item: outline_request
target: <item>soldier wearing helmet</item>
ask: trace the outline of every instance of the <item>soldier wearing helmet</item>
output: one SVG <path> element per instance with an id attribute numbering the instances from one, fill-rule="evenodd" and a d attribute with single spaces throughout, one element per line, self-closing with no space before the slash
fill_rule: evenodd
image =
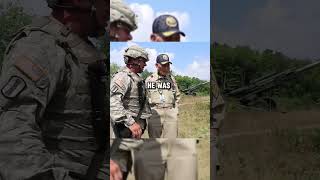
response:
<path id="1" fill-rule="evenodd" d="M 111 0 L 110 3 L 110 22 L 108 31 L 110 40 L 113 41 L 127 41 L 132 40 L 132 36 L 130 33 L 135 30 L 137 29 L 137 25 L 136 16 L 134 12 L 121 0 Z"/>
<path id="2" fill-rule="evenodd" d="M 113 128 L 115 136 L 121 138 L 140 138 L 146 128 L 146 119 L 151 116 L 150 112 L 150 108 L 146 100 L 146 92 L 143 78 L 139 76 L 139 73 L 142 73 L 146 64 L 148 60 L 148 53 L 142 48 L 138 46 L 134 45 L 126 49 L 124 53 L 124 59 L 126 67 L 114 75 L 111 81 L 110 90 L 110 114 Z"/>
<path id="3" fill-rule="evenodd" d="M 0 81 L 0 122 L 1 126 L 0 137 L 0 179 L 14 180 L 23 179 L 49 179 L 53 180 L 106 179 L 109 175 L 109 161 L 107 157 L 108 152 L 102 146 L 98 140 L 93 122 L 92 115 L 96 113 L 91 106 L 92 95 L 90 91 L 91 77 L 89 70 L 92 65 L 98 65 L 104 72 L 106 65 L 105 55 L 98 51 L 94 47 L 88 40 L 88 36 L 98 36 L 103 35 L 109 13 L 109 4 L 104 0 L 48 0 L 48 4 L 52 9 L 51 17 L 36 17 L 31 24 L 19 30 L 7 48 L 2 66 Z M 92 163 L 97 167 L 94 173 L 87 171 Z M 103 118 L 104 125 L 107 119 Z M 93 160 L 98 158 L 100 162 Z M 107 133 L 104 138 L 106 142 Z"/>

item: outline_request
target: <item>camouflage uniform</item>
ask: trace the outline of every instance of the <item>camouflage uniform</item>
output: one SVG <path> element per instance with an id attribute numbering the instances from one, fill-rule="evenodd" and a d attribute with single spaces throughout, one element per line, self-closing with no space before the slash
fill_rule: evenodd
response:
<path id="1" fill-rule="evenodd" d="M 32 25 L 26 27 L 19 31 L 6 50 L 0 80 L 0 175 L 1 179 L 16 180 L 32 178 L 37 179 L 45 179 L 66 180 L 73 179 L 76 174 L 81 175 L 85 174 L 97 147 L 94 135 L 91 116 L 91 102 L 88 75 L 88 64 L 106 58 L 91 45 L 81 39 L 58 21 L 51 17 L 37 18 Z M 107 159 L 100 173 L 98 178 L 103 179 L 108 176 L 109 169 Z"/>
<path id="2" fill-rule="evenodd" d="M 146 127 L 146 119 L 151 116 L 151 111 L 148 102 L 142 100 L 146 98 L 146 92 L 143 78 L 137 74 L 132 72 L 126 67 L 120 71 L 114 75 L 111 81 L 110 88 L 110 115 L 113 129 L 115 134 L 110 136 L 113 136 L 119 137 L 119 129 L 117 129 L 117 124 L 124 124 L 127 128 L 136 122 L 139 121 L 142 123 L 140 125 L 143 131 Z M 131 46 L 125 53 L 125 58 L 132 55 L 131 53 L 136 53 L 137 57 L 140 56 L 142 49 L 139 47 Z M 136 119 L 142 106 L 143 108 L 141 116 L 139 120 Z M 146 61 L 148 58 L 146 54 Z M 139 88 L 141 89 L 139 94 Z M 125 61 L 127 62 L 127 58 Z"/>
<path id="3" fill-rule="evenodd" d="M 222 125 L 222 120 L 224 119 L 225 109 L 225 103 L 220 92 L 215 76 L 212 71 L 211 76 L 211 83 L 212 91 L 211 98 L 212 96 L 211 103 L 212 103 L 211 108 L 211 137 L 211 151 L 212 155 L 211 156 L 211 179 L 214 180 L 216 179 L 216 168 L 220 167 L 219 154 L 219 145 L 218 141 L 219 135 L 219 131 Z"/>
<path id="4" fill-rule="evenodd" d="M 151 138 L 176 138 L 178 135 L 178 103 L 180 99 L 180 93 L 176 82 L 173 76 L 170 74 L 166 76 L 161 76 L 156 72 L 148 77 L 146 80 L 146 85 L 153 83 L 163 83 L 170 82 L 170 89 L 161 89 L 156 87 L 155 89 L 148 88 L 148 98 L 152 111 L 152 115 L 148 122 L 148 133 Z"/>
<path id="5" fill-rule="evenodd" d="M 188 180 L 197 180 L 197 164 L 196 141 L 195 139 L 168 139 L 164 138 L 162 139 L 147 139 L 143 140 L 123 139 L 115 139 L 111 151 L 111 158 L 120 165 L 122 171 L 126 176 L 131 168 L 132 163 L 135 180 L 175 180 L 179 179 Z"/>

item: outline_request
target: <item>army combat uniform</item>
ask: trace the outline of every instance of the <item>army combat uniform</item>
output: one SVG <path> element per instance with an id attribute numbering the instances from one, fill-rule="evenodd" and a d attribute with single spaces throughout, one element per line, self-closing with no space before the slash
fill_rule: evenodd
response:
<path id="1" fill-rule="evenodd" d="M 211 96 L 211 122 L 210 120 L 211 126 L 211 144 L 211 180 L 216 180 L 216 174 L 217 170 L 220 166 L 219 155 L 219 141 L 218 143 L 219 135 L 219 131 L 222 125 L 222 122 L 224 118 L 225 112 L 225 103 L 221 94 L 214 74 L 211 71 L 211 85 L 212 89 Z"/>
<path id="2" fill-rule="evenodd" d="M 113 129 L 116 137 L 120 137 L 119 132 L 121 126 L 116 125 L 123 125 L 127 127 L 131 126 L 136 121 L 141 127 L 143 131 L 146 127 L 146 119 L 151 116 L 151 111 L 148 102 L 144 99 L 146 99 L 146 91 L 144 85 L 144 80 L 137 74 L 132 72 L 126 67 L 115 74 L 111 81 L 110 88 L 110 115 L 112 122 Z M 143 107 L 141 116 L 138 121 L 136 118 L 140 111 L 141 107 Z"/>
<path id="3" fill-rule="evenodd" d="M 95 153 L 97 146 L 91 119 L 91 102 L 88 75 L 88 64 L 106 58 L 96 50 L 92 45 L 81 39 L 58 21 L 51 17 L 35 18 L 33 23 L 19 31 L 6 50 L 0 78 L 0 179 L 10 180 L 33 179 L 67 180 L 78 179 L 76 177 L 85 175 L 91 160 Z M 109 160 L 105 159 L 104 167 L 100 169 L 99 179 L 104 179 L 109 176 Z"/>
<path id="4" fill-rule="evenodd" d="M 152 111 L 152 115 L 148 122 L 148 133 L 151 138 L 176 138 L 178 135 L 178 105 L 180 98 L 180 93 L 176 82 L 173 76 L 170 74 L 166 76 L 161 76 L 156 72 L 149 76 L 146 80 L 146 84 L 148 91 L 148 98 Z M 150 83 L 155 83 L 156 88 L 148 88 L 148 83 L 150 86 Z M 167 86 L 171 86 L 169 88 L 163 86 Z"/>
<path id="5" fill-rule="evenodd" d="M 115 139 L 111 148 L 111 159 L 118 163 L 122 171 L 126 174 L 130 171 L 132 164 L 133 166 L 133 172 L 136 180 L 175 180 L 179 179 L 188 180 L 197 180 L 197 164 L 196 141 L 195 139 L 174 139 L 162 138 L 160 139 L 146 139 L 142 140 L 128 139 Z"/>

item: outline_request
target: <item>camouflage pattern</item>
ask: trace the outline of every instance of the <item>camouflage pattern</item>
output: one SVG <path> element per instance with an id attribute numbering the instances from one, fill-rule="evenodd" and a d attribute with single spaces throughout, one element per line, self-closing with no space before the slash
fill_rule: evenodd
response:
<path id="1" fill-rule="evenodd" d="M 161 83 L 170 82 L 171 86 L 170 89 L 164 89 L 154 88 L 156 89 L 147 88 L 148 92 L 148 100 L 152 110 L 152 115 L 148 122 L 148 133 L 151 138 L 176 138 L 178 135 L 178 104 L 180 100 L 180 92 L 178 86 L 174 77 L 170 74 L 166 76 L 161 76 L 156 72 L 149 76 L 146 80 L 146 86 L 150 83 Z"/>
<path id="2" fill-rule="evenodd" d="M 125 50 L 124 55 L 125 58 L 124 59 L 126 65 L 128 62 L 128 58 L 126 57 L 130 57 L 136 59 L 140 57 L 144 59 L 145 59 L 146 63 L 148 60 L 149 62 L 148 55 L 147 51 L 146 51 L 142 48 L 138 46 L 134 45 L 132 46 L 131 46 Z"/>
<path id="3" fill-rule="evenodd" d="M 132 72 L 126 67 L 114 75 L 111 81 L 110 88 L 110 114 L 111 120 L 113 124 L 118 123 L 124 123 L 128 127 L 132 125 L 135 122 L 134 117 L 138 117 L 137 116 L 140 110 L 141 105 L 139 104 L 138 83 L 143 82 L 143 78 L 137 74 Z M 151 115 L 151 111 L 149 105 L 146 100 L 143 112 L 140 119 L 148 119 Z M 146 96 L 146 93 L 143 94 Z M 145 90 L 144 88 L 144 92 L 146 92 Z"/>
<path id="4" fill-rule="evenodd" d="M 69 180 L 74 178 L 73 174 L 85 175 L 88 167 L 97 147 L 92 126 L 91 111 L 91 102 L 87 69 L 89 63 L 104 59 L 104 55 L 99 53 L 93 46 L 81 39 L 52 17 L 34 19 L 32 24 L 19 31 L 7 49 L 0 78 L 0 173 L 1 179 L 19 180 L 28 178 L 39 179 Z M 99 178 L 104 179 L 109 176 L 108 160 L 106 158 L 104 166 L 100 171 Z"/>
<path id="5" fill-rule="evenodd" d="M 111 159 L 120 164 L 122 171 L 128 173 L 131 169 L 133 164 L 133 172 L 136 180 L 175 180 L 179 179 L 190 180 L 197 180 L 197 164 L 196 141 L 195 139 L 163 139 L 146 139 L 142 140 L 126 139 L 115 139 L 113 144 L 112 149 L 117 149 L 117 151 L 111 151 Z M 119 151 L 120 148 L 123 151 Z"/>
<path id="6" fill-rule="evenodd" d="M 130 8 L 130 7 L 125 4 L 124 3 L 122 0 L 110 0 L 110 23 L 117 22 L 117 21 L 122 22 L 130 26 L 131 30 L 133 31 L 137 29 L 137 18 L 135 14 Z"/>
<path id="7" fill-rule="evenodd" d="M 212 152 L 211 159 L 211 178 L 212 180 L 216 180 L 216 168 L 220 166 L 219 155 L 219 141 L 218 143 L 219 137 L 219 131 L 221 128 L 225 113 L 225 103 L 221 94 L 220 95 L 220 90 L 214 74 L 211 71 L 211 99 L 211 122 L 210 120 L 211 126 L 211 154 Z"/>

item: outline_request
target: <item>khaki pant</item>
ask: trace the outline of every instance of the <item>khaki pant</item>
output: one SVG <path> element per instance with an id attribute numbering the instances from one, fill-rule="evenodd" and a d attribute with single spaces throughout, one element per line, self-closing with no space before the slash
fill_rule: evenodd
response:
<path id="1" fill-rule="evenodd" d="M 135 180 L 197 180 L 197 164 L 196 143 L 196 139 L 149 139 L 144 142 L 140 148 L 136 149 L 133 154 L 134 158 L 134 170 Z"/>
<path id="2" fill-rule="evenodd" d="M 177 138 L 178 134 L 178 109 L 176 108 L 153 108 L 152 111 L 152 115 L 148 120 L 148 133 L 150 138 Z"/>

